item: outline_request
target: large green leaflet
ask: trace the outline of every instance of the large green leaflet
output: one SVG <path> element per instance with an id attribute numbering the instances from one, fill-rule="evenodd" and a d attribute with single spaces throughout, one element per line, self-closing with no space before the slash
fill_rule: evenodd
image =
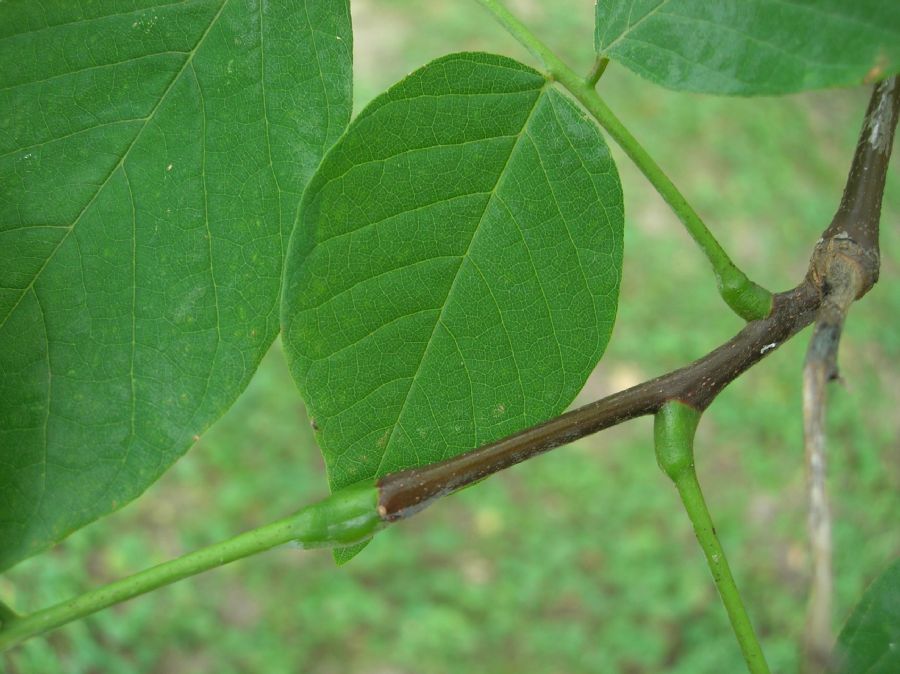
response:
<path id="1" fill-rule="evenodd" d="M 347 0 L 318 0 L 264 3 L 243 0 L 133 1 L 110 3 L 11 1 L 0 3 L 0 563 L 3 569 L 139 495 L 236 399 L 277 332 L 282 261 L 301 192 L 325 151 L 348 124 L 350 111 L 351 32 Z"/>
<path id="2" fill-rule="evenodd" d="M 736 95 L 779 94 L 824 87 L 854 85 L 900 71 L 900 3 L 891 0 L 636 0 L 601 0 L 597 1 L 595 43 L 598 54 L 618 61 L 650 80 L 676 90 Z"/>
<path id="3" fill-rule="evenodd" d="M 537 72 L 507 58 L 486 54 L 456 54 L 434 61 L 400 82 L 365 109 L 326 157 L 305 193 L 287 257 L 282 321 L 285 346 L 293 374 L 313 416 L 333 489 L 395 470 L 442 460 L 561 412 L 571 402 L 605 349 L 615 317 L 621 271 L 623 212 L 621 185 L 609 151 L 595 125 Z"/>
<path id="4" fill-rule="evenodd" d="M 896 559 L 868 588 L 848 619 L 838 638 L 835 649 L 833 663 L 829 670 L 829 674 L 895 674 L 900 671 L 900 605 L 900 559 Z"/>

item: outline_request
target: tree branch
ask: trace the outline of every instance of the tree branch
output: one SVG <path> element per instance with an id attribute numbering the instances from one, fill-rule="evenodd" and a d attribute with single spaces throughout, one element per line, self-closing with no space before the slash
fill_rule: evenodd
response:
<path id="1" fill-rule="evenodd" d="M 679 400 L 703 411 L 727 385 L 803 328 L 812 322 L 820 303 L 820 294 L 808 279 L 790 291 L 774 295 L 773 310 L 767 318 L 748 323 L 735 337 L 692 364 L 584 406 L 543 423 L 445 461 L 387 475 L 379 480 L 379 512 L 384 519 L 392 521 L 410 516 L 440 498 L 499 471 L 560 446 L 634 418 L 654 414 L 668 401 Z"/>
<path id="2" fill-rule="evenodd" d="M 0 603 L 0 651 L 53 628 L 161 586 L 292 540 L 308 545 L 346 545 L 366 539 L 389 522 L 405 518 L 444 496 L 498 471 L 559 446 L 636 417 L 655 413 L 668 401 L 679 400 L 699 411 L 704 411 L 723 388 L 813 321 L 828 296 L 829 266 L 826 259 L 834 245 L 846 246 L 848 241 L 861 241 L 862 255 L 851 258 L 858 264 L 864 293 L 877 278 L 877 225 L 890 145 L 897 116 L 898 97 L 896 78 L 892 83 L 891 116 L 870 108 L 863 134 L 871 147 L 859 147 L 838 216 L 845 217 L 844 227 L 833 223 L 815 248 L 807 277 L 794 289 L 774 296 L 771 313 L 746 325 L 734 338 L 687 366 L 439 464 L 386 475 L 378 481 L 376 490 L 365 484 L 351 486 L 288 517 L 92 590 L 72 599 L 31 614 L 19 616 Z"/>
<path id="3" fill-rule="evenodd" d="M 842 329 L 851 304 L 869 290 L 877 280 L 879 269 L 879 224 L 883 190 L 900 104 L 900 86 L 896 77 L 879 83 L 873 90 L 841 203 L 817 250 L 812 271 L 824 294 L 805 360 L 803 402 L 805 455 L 807 464 L 808 526 L 812 564 L 809 602 L 804 639 L 804 669 L 808 672 L 823 671 L 827 666 L 832 643 L 832 545 L 831 522 L 826 487 L 825 424 L 826 384 L 838 378 L 837 355 Z"/>
<path id="4" fill-rule="evenodd" d="M 775 295 L 771 312 L 764 318 L 750 322 L 732 339 L 689 365 L 443 462 L 386 475 L 379 480 L 379 514 L 388 522 L 407 517 L 430 505 L 433 501 L 504 469 L 555 448 L 631 419 L 657 412 L 667 401 L 680 400 L 702 412 L 727 385 L 814 320 L 828 292 L 828 270 L 837 250 L 846 251 L 849 236 L 859 236 L 859 254 L 852 257 L 868 290 L 877 278 L 877 227 L 896 114 L 892 117 L 885 112 L 886 105 L 876 102 L 873 94 L 838 214 L 815 247 L 806 278 L 792 290 Z M 898 86 L 881 83 L 875 92 L 891 90 L 896 100 Z"/>

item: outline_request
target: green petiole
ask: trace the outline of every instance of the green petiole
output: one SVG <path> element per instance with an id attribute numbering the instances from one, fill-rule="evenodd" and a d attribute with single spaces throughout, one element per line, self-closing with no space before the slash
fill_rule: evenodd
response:
<path id="1" fill-rule="evenodd" d="M 594 88 L 604 73 L 609 63 L 609 59 L 604 57 L 603 58 L 597 57 L 591 71 L 585 79 L 585 83 L 590 87 Z"/>
<path id="2" fill-rule="evenodd" d="M 45 609 L 24 616 L 4 615 L 0 629 L 0 651 L 10 648 L 27 639 L 126 600 L 199 573 L 286 543 L 296 542 L 305 548 L 346 546 L 364 541 L 386 525 L 377 511 L 378 492 L 376 487 L 370 483 L 351 486 L 301 510 L 295 514 L 111 583 Z"/>
<path id="3" fill-rule="evenodd" d="M 477 0 L 481 5 L 494 16 L 506 30 L 544 64 L 551 79 L 557 81 L 576 98 L 631 159 L 673 210 L 713 267 L 720 295 L 732 310 L 747 321 L 762 319 L 769 315 L 773 305 L 773 294 L 751 280 L 736 266 L 697 213 L 662 169 L 614 114 L 594 89 L 596 82 L 605 69 L 607 63 L 601 58 L 587 79 L 583 79 L 564 63 L 521 22 L 496 0 Z"/>
<path id="4" fill-rule="evenodd" d="M 657 461 L 661 469 L 674 483 L 693 527 L 697 539 L 703 551 L 748 668 L 751 674 L 769 674 L 769 669 L 734 580 L 724 551 L 718 538 L 697 477 L 694 465 L 693 443 L 695 433 L 701 414 L 698 410 L 678 401 L 669 401 L 655 414 L 654 437 Z"/>

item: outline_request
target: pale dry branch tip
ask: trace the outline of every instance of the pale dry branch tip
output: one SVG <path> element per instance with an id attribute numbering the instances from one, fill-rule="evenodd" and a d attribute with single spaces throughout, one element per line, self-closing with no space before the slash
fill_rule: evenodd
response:
<path id="1" fill-rule="evenodd" d="M 827 383 L 839 378 L 837 357 L 843 326 L 852 303 L 871 289 L 879 275 L 879 221 L 884 184 L 900 107 L 900 88 L 896 77 L 875 84 L 865 117 L 841 202 L 831 224 L 817 245 L 810 268 L 810 277 L 821 290 L 822 298 L 804 364 L 803 391 L 804 444 L 807 475 L 808 529 L 811 563 L 809 597 L 804 635 L 804 671 L 811 674 L 828 668 L 832 644 L 833 549 L 831 516 L 827 492 L 826 419 Z"/>

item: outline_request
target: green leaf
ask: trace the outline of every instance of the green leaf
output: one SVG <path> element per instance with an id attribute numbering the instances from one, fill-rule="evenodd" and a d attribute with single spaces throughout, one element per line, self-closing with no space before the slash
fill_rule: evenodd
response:
<path id="1" fill-rule="evenodd" d="M 651 81 L 676 90 L 735 95 L 780 94 L 825 87 L 855 85 L 900 71 L 900 3 L 894 1 L 866 0 L 599 0 L 596 6 L 595 46 L 598 54 L 616 60 Z"/>
<path id="2" fill-rule="evenodd" d="M 894 674 L 900 671 L 900 558 L 870 585 L 848 619 L 838 638 L 834 654 L 833 664 L 829 669 L 830 674 Z"/>
<path id="3" fill-rule="evenodd" d="M 388 472 L 441 460 L 560 413 L 571 402 L 604 351 L 614 322 L 621 271 L 623 213 L 621 185 L 609 151 L 595 125 L 537 72 L 507 58 L 486 54 L 457 54 L 433 61 L 369 104 L 326 157 L 305 194 L 287 258 L 282 320 L 285 346 L 292 372 L 313 416 L 333 489 Z"/>
<path id="4" fill-rule="evenodd" d="M 325 151 L 349 122 L 351 50 L 349 15 L 346 0 L 264 3 L 230 0 L 90 2 L 11 0 L 0 5 L 0 285 L 0 569 L 8 567 L 138 496 L 236 399 L 278 331 L 278 305 L 283 256 L 301 192 Z"/>

